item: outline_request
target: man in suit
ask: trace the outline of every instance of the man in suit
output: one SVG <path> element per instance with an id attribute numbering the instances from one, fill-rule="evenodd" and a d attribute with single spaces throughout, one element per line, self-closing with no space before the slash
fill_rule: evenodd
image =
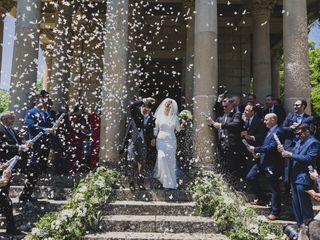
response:
<path id="1" fill-rule="evenodd" d="M 156 100 L 150 97 L 148 98 L 144 98 L 143 100 L 134 102 L 130 107 L 131 117 L 132 118 L 128 126 L 127 133 L 125 138 L 128 146 L 127 149 L 128 173 L 129 183 L 129 187 L 131 190 L 135 190 L 135 179 L 134 177 L 136 170 L 138 175 L 138 181 L 137 181 L 139 189 L 145 190 L 144 183 L 143 169 L 145 164 L 146 164 L 148 149 L 151 145 L 155 147 L 155 137 L 153 131 L 155 124 L 155 119 L 151 113 L 152 108 Z"/>
<path id="2" fill-rule="evenodd" d="M 277 124 L 277 115 L 273 113 L 268 113 L 264 118 L 264 122 L 266 126 L 269 130 L 266 136 L 262 145 L 257 147 L 251 146 L 247 149 L 257 157 L 260 157 L 259 161 L 254 165 L 252 167 L 246 177 L 246 180 L 250 183 L 255 194 L 259 200 L 264 201 L 266 200 L 262 193 L 261 194 L 261 189 L 257 181 L 257 178 L 260 173 L 264 175 L 269 183 L 269 187 L 271 191 L 272 195 L 271 202 L 271 213 L 266 217 L 270 220 L 275 220 L 279 218 L 281 207 L 281 200 L 279 182 L 279 177 L 282 170 L 282 162 L 283 160 L 280 153 L 277 150 L 277 143 L 272 134 L 276 134 L 283 142 L 283 134 L 281 130 Z"/>
<path id="3" fill-rule="evenodd" d="M 293 149 L 289 151 L 284 149 L 282 145 L 278 146 L 279 151 L 283 157 L 290 159 L 289 169 L 291 174 L 290 175 L 290 179 L 292 194 L 292 202 L 295 219 L 298 225 L 313 219 L 313 211 L 311 199 L 310 195 L 306 191 L 312 188 L 313 183 L 309 175 L 309 166 L 315 168 L 316 164 L 316 160 L 319 156 L 320 150 L 320 142 L 311 135 L 311 130 L 309 124 L 303 123 L 296 127 L 296 133 L 299 137 L 300 140 L 298 141 Z"/>
<path id="4" fill-rule="evenodd" d="M 303 100 L 298 100 L 293 104 L 294 112 L 292 112 L 288 113 L 283 123 L 282 127 L 284 131 L 285 135 L 285 140 L 284 145 L 285 149 L 292 148 L 299 139 L 299 138 L 295 133 L 296 130 L 299 125 L 303 123 L 307 123 L 309 125 L 311 134 L 315 133 L 315 118 L 305 113 L 305 110 L 307 106 L 307 102 L 306 101 L 302 99 Z M 288 168 L 289 168 L 289 164 L 290 160 L 286 158 L 285 163 L 285 172 L 284 179 L 287 183 L 288 181 L 290 172 Z"/>
<path id="5" fill-rule="evenodd" d="M 15 120 L 15 116 L 13 112 L 4 112 L 0 114 L 0 162 L 0 175 L 4 178 L 0 180 L 0 205 L 3 212 L 7 220 L 7 233 L 16 235 L 22 233 L 16 229 L 14 222 L 13 215 L 12 204 L 11 200 L 9 196 L 9 190 L 12 171 L 6 170 L 8 166 L 7 161 L 17 155 L 24 155 L 23 153 L 27 152 L 31 148 L 33 144 L 31 141 L 27 141 L 27 142 L 23 144 L 21 139 L 17 133 L 12 127 Z M 19 161 L 25 161 L 25 159 Z"/>
<path id="6" fill-rule="evenodd" d="M 23 202 L 28 201 L 32 202 L 37 200 L 31 197 L 35 185 L 39 175 L 46 170 L 49 152 L 51 145 L 52 138 L 55 134 L 55 130 L 54 125 L 58 126 L 61 124 L 57 122 L 55 123 L 51 117 L 47 114 L 46 109 L 46 99 L 40 95 L 36 95 L 35 98 L 35 106 L 31 109 L 27 111 L 25 121 L 26 126 L 28 127 L 29 139 L 31 139 L 41 132 L 44 133 L 34 144 L 33 149 L 34 149 L 33 154 L 31 158 L 26 167 L 27 179 L 23 190 L 20 195 L 19 200 Z"/>
<path id="7" fill-rule="evenodd" d="M 265 104 L 266 106 L 262 113 L 262 117 L 269 113 L 275 113 L 277 115 L 278 119 L 278 124 L 280 127 L 284 120 L 286 115 L 284 110 L 282 106 L 280 106 L 274 105 L 273 101 L 274 99 L 273 95 L 270 95 L 270 94 L 265 97 Z"/>
<path id="8" fill-rule="evenodd" d="M 267 129 L 263 123 L 260 117 L 256 115 L 256 107 L 250 103 L 246 105 L 243 116 L 244 116 L 244 129 L 241 133 L 241 135 L 250 145 L 255 146 L 261 146 L 263 143 L 263 141 L 267 132 Z M 247 169 L 251 168 L 252 164 L 255 160 L 252 155 L 246 151 L 244 151 L 247 165 Z"/>
<path id="9" fill-rule="evenodd" d="M 239 182 L 238 180 L 243 177 L 244 167 L 243 159 L 240 153 L 241 151 L 241 138 L 240 134 L 243 128 L 244 124 L 240 112 L 235 112 L 234 109 L 233 100 L 230 98 L 224 98 L 222 102 L 222 106 L 224 110 L 224 114 L 216 119 L 216 121 L 212 121 L 211 117 L 206 118 L 210 126 L 218 130 L 218 152 L 219 156 L 218 160 L 222 171 L 230 174 L 231 181 L 235 184 Z"/>

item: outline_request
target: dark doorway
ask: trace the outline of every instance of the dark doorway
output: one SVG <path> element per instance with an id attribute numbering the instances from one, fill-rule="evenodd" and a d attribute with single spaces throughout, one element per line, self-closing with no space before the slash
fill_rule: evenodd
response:
<path id="1" fill-rule="evenodd" d="M 181 74 L 182 68 L 182 60 L 166 59 L 154 59 L 150 61 L 142 61 L 141 65 L 143 74 L 142 77 L 143 77 L 141 86 L 140 91 L 140 95 L 143 97 L 153 96 L 160 102 L 168 97 L 174 99 L 177 103 L 180 110 L 181 106 L 181 84 L 182 78 Z"/>

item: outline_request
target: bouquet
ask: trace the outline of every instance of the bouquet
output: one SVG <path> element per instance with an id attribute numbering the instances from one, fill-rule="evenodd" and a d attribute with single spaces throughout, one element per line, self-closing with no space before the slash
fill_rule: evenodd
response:
<path id="1" fill-rule="evenodd" d="M 193 120 L 193 118 L 192 113 L 188 110 L 184 110 L 180 112 L 178 116 L 181 122 L 185 125 L 187 125 L 189 123 L 191 124 Z"/>

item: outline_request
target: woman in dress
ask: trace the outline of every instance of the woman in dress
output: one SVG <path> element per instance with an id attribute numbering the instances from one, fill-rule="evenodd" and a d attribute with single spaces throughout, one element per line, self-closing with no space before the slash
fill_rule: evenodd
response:
<path id="1" fill-rule="evenodd" d="M 155 125 L 154 134 L 156 138 L 157 158 L 154 170 L 154 178 L 158 179 L 162 184 L 164 188 L 175 189 L 177 188 L 176 169 L 177 171 L 176 162 L 176 153 L 177 143 L 175 133 L 175 131 L 180 131 L 180 125 L 178 117 L 178 109 L 176 101 L 172 99 L 168 98 L 163 100 L 157 109 L 155 115 L 156 120 Z"/>

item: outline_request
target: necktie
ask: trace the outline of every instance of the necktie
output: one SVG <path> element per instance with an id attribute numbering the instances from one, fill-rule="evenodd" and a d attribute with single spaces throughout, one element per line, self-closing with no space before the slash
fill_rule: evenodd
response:
<path id="1" fill-rule="evenodd" d="M 16 143 L 18 143 L 18 141 L 13 130 L 9 127 L 6 128 L 11 137 L 15 140 Z"/>
<path id="2" fill-rule="evenodd" d="M 250 126 L 250 119 L 246 118 L 248 119 L 246 119 L 245 128 L 248 130 Z"/>
<path id="3" fill-rule="evenodd" d="M 301 123 L 302 118 L 301 115 L 297 115 L 297 123 Z"/>
<path id="4" fill-rule="evenodd" d="M 269 113 L 273 113 L 272 108 L 269 108 Z"/>
<path id="5" fill-rule="evenodd" d="M 223 123 L 224 125 L 227 121 L 228 114 L 226 112 L 223 117 Z"/>

